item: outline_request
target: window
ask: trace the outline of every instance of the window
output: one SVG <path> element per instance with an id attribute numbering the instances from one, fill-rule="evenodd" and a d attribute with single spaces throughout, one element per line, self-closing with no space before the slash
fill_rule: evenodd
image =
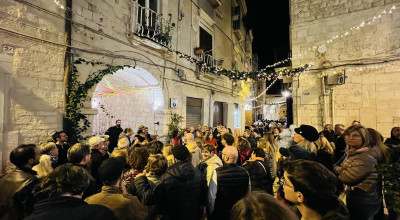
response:
<path id="1" fill-rule="evenodd" d="M 210 34 L 205 30 L 201 27 L 200 28 L 200 48 L 204 49 L 204 53 L 210 55 L 212 55 L 212 50 L 213 46 L 212 44 L 213 38 L 212 40 L 212 35 Z"/>

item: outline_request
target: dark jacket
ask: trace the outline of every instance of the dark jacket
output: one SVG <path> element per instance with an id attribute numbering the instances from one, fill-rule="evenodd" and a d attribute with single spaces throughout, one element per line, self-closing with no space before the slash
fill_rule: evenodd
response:
<path id="1" fill-rule="evenodd" d="M 153 205 L 158 204 L 158 211 L 162 218 L 163 219 L 198 219 L 200 213 L 201 195 L 205 180 L 201 176 L 200 171 L 194 168 L 190 161 L 179 161 L 168 168 L 166 173 L 162 175 L 160 179 L 162 182 L 152 189 L 146 177 L 142 175 L 134 180 L 135 193 L 142 203 L 146 205 Z"/>
<path id="2" fill-rule="evenodd" d="M 344 136 L 336 136 L 335 143 L 334 157 L 334 161 L 335 163 L 340 160 L 345 153 L 346 144 L 344 138 Z"/>
<path id="3" fill-rule="evenodd" d="M 109 152 L 112 152 L 115 147 L 117 147 L 119 135 L 123 132 L 123 129 L 121 127 L 117 126 L 111 126 L 105 133 L 105 134 L 110 136 L 109 139 L 110 143 L 108 147 L 109 148 Z"/>
<path id="4" fill-rule="evenodd" d="M 268 194 L 272 194 L 272 181 L 271 174 L 270 174 L 268 161 L 258 160 L 254 161 L 247 161 L 245 165 L 243 165 L 243 169 L 244 167 L 250 175 L 251 185 L 251 191 L 260 190 L 270 193 Z"/>
<path id="5" fill-rule="evenodd" d="M 21 219 L 26 216 L 32 213 L 34 201 L 32 193 L 33 187 L 40 181 L 37 177 L 37 173 L 30 169 L 23 167 L 21 168 L 17 168 L 13 171 L 0 179 L 0 216 L 8 216 L 9 219 Z"/>
<path id="6" fill-rule="evenodd" d="M 257 143 L 253 137 L 250 137 L 246 139 L 249 141 L 249 142 L 251 146 L 251 148 L 253 151 L 256 147 L 257 149 Z"/>
<path id="7" fill-rule="evenodd" d="M 95 180 L 97 191 L 101 191 L 100 190 L 103 184 L 98 172 L 98 170 L 102 162 L 106 159 L 108 159 L 98 150 L 100 149 L 91 149 L 91 159 L 89 165 L 89 170 Z"/>
<path id="8" fill-rule="evenodd" d="M 103 220 L 114 220 L 118 219 L 114 216 L 113 212 L 104 206 L 100 205 L 90 205 L 80 199 L 73 197 L 52 197 L 37 202 L 34 207 L 34 212 L 25 220 L 46 220 L 50 219 L 61 220 L 85 220 L 90 219 Z"/>
<path id="9" fill-rule="evenodd" d="M 58 149 L 58 159 L 57 161 L 58 165 L 62 165 L 66 163 L 67 163 L 67 152 L 69 148 L 70 147 L 66 144 L 68 143 L 64 143 L 62 146 L 57 144 L 56 145 Z"/>

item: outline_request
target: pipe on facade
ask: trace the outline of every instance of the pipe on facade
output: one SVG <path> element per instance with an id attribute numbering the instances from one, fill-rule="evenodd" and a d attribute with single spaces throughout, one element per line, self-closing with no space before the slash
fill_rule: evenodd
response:
<path id="1" fill-rule="evenodd" d="M 330 90 L 331 100 L 331 122 L 332 126 L 334 126 L 334 122 L 335 124 L 334 119 L 334 90 L 333 86 Z"/>
<path id="2" fill-rule="evenodd" d="M 70 80 L 69 78 L 69 74 L 70 68 L 72 64 L 71 46 L 72 28 L 72 0 L 66 0 L 66 7 L 64 7 L 68 10 L 65 10 L 65 27 L 64 25 L 65 32 L 64 37 L 65 35 L 65 44 L 69 46 L 66 49 L 64 63 L 64 82 L 63 87 L 64 95 L 63 100 L 64 98 L 64 104 L 63 113 L 65 118 L 67 109 L 66 108 L 68 92 L 68 85 Z"/>
<path id="3" fill-rule="evenodd" d="M 323 100 L 322 100 L 323 102 L 322 111 L 321 111 L 323 115 L 322 118 L 322 129 L 326 123 L 326 100 L 325 95 L 326 97 L 325 86 L 325 77 L 322 77 L 321 80 L 321 85 Z"/>
<path id="4" fill-rule="evenodd" d="M 213 105 L 212 98 L 214 92 L 211 88 L 210 92 L 210 96 L 209 107 L 209 125 L 207 126 L 212 127 L 212 122 L 213 124 L 212 118 L 213 120 L 212 114 L 213 110 L 212 112 Z"/>

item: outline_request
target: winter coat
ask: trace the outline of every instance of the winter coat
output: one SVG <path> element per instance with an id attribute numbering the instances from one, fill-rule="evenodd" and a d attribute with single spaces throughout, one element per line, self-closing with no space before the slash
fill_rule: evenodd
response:
<path id="1" fill-rule="evenodd" d="M 72 197 L 64 197 L 58 196 L 41 200 L 36 203 L 34 207 L 34 211 L 31 216 L 30 216 L 24 220 L 47 220 L 51 219 L 62 220 L 85 220 L 89 219 L 104 220 L 117 220 L 113 212 L 109 209 L 101 205 L 89 205 L 84 201 L 78 198 Z"/>
<path id="2" fill-rule="evenodd" d="M 106 161 L 106 157 L 101 154 L 99 150 L 100 149 L 91 149 L 91 157 L 89 165 L 89 168 L 90 172 L 95 180 L 97 189 L 100 191 L 100 190 L 103 185 L 102 181 L 99 175 L 98 170 L 101 164 L 105 159 Z"/>
<path id="3" fill-rule="evenodd" d="M 9 219 L 21 219 L 26 216 L 32 213 L 34 201 L 32 193 L 33 187 L 40 181 L 37 177 L 37 173 L 30 169 L 24 167 L 20 168 L 17 168 L 5 176 L 0 179 L 0 217 L 4 215 L 9 217 Z"/>
<path id="4" fill-rule="evenodd" d="M 239 156 L 238 165 L 240 165 L 240 166 L 246 161 L 250 158 L 251 154 L 251 151 L 249 150 L 247 151 L 243 151 L 239 150 Z"/>
<path id="5" fill-rule="evenodd" d="M 350 215 L 346 207 L 341 200 L 338 199 L 338 204 L 336 208 L 331 210 L 330 210 L 322 216 L 321 220 L 350 220 Z"/>
<path id="6" fill-rule="evenodd" d="M 211 176 L 213 172 L 216 168 L 224 166 L 221 160 L 217 155 L 213 155 L 212 157 L 202 163 L 205 163 L 207 165 L 206 172 L 206 177 L 207 185 L 208 187 L 211 177 Z"/>
<path id="7" fill-rule="evenodd" d="M 150 205 L 158 204 L 158 211 L 162 218 L 160 219 L 198 219 L 200 212 L 200 199 L 204 183 L 199 171 L 194 168 L 190 161 L 178 161 L 167 169 L 166 173 L 161 176 L 161 183 L 152 189 L 146 177 L 144 176 L 137 177 L 134 181 L 135 193 L 143 204 Z"/>
<path id="8" fill-rule="evenodd" d="M 262 190 L 271 194 L 272 194 L 272 183 L 273 183 L 269 169 L 269 166 L 268 161 L 264 161 L 264 158 L 257 158 L 253 161 L 247 161 L 242 167 L 246 169 L 250 176 L 251 184 L 251 189 L 252 191 L 257 190 Z"/>
<path id="9" fill-rule="evenodd" d="M 112 126 L 104 133 L 107 135 L 109 135 L 109 139 L 110 143 L 108 147 L 109 147 L 109 151 L 112 152 L 115 147 L 116 149 L 118 142 L 119 135 L 123 132 L 123 129 L 121 127 L 117 126 Z"/>
<path id="10" fill-rule="evenodd" d="M 378 181 L 378 173 L 375 171 L 379 161 L 383 161 L 383 156 L 378 146 L 375 146 L 370 149 L 366 147 L 353 151 L 348 150 L 340 165 L 339 166 L 340 160 L 334 168 L 335 173 L 337 174 L 341 182 L 348 186 L 348 189 L 346 190 L 347 200 L 351 200 L 356 203 L 363 204 L 376 204 L 382 201 L 381 185 Z"/>
<path id="11" fill-rule="evenodd" d="M 121 190 L 115 186 L 103 186 L 101 192 L 97 194 L 90 196 L 84 200 L 89 204 L 93 204 L 102 205 L 110 209 L 119 220 L 138 219 L 145 219 L 147 216 L 147 207 L 140 203 L 140 201 L 135 197 L 131 195 L 123 195 Z"/>

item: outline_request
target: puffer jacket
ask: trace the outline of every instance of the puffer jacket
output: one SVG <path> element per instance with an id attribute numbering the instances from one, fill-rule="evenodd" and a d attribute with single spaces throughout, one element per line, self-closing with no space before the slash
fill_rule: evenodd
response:
<path id="1" fill-rule="evenodd" d="M 257 190 L 262 190 L 271 194 L 272 194 L 272 183 L 273 183 L 270 172 L 269 173 L 268 161 L 264 161 L 264 158 L 261 158 L 257 157 L 253 160 L 250 160 L 246 162 L 242 167 L 246 169 L 250 176 L 251 188 L 252 191 Z"/>
<path id="2" fill-rule="evenodd" d="M 364 204 L 375 204 L 382 201 L 382 197 L 381 190 L 381 186 L 378 180 L 378 174 L 376 169 L 376 165 L 378 165 L 378 161 L 383 161 L 383 156 L 378 146 L 375 146 L 370 149 L 365 147 L 354 151 L 347 151 L 343 161 L 341 164 L 334 167 L 334 170 L 341 182 L 348 186 L 346 192 L 347 200 L 351 200 L 357 203 Z"/>
<path id="3" fill-rule="evenodd" d="M 209 184 L 211 177 L 211 176 L 213 172 L 216 168 L 224 166 L 221 160 L 217 155 L 213 155 L 212 157 L 205 161 L 203 162 L 207 164 L 207 171 L 206 175 L 207 185 Z"/>
<path id="4" fill-rule="evenodd" d="M 190 161 L 179 161 L 168 168 L 166 173 L 161 176 L 161 183 L 152 189 L 146 177 L 144 176 L 137 177 L 134 181 L 135 193 L 142 203 L 146 205 L 153 205 L 158 204 L 158 211 L 162 218 L 160 219 L 198 219 L 200 214 L 201 194 L 203 191 L 204 181 L 201 177 L 200 171 L 194 168 Z"/>

